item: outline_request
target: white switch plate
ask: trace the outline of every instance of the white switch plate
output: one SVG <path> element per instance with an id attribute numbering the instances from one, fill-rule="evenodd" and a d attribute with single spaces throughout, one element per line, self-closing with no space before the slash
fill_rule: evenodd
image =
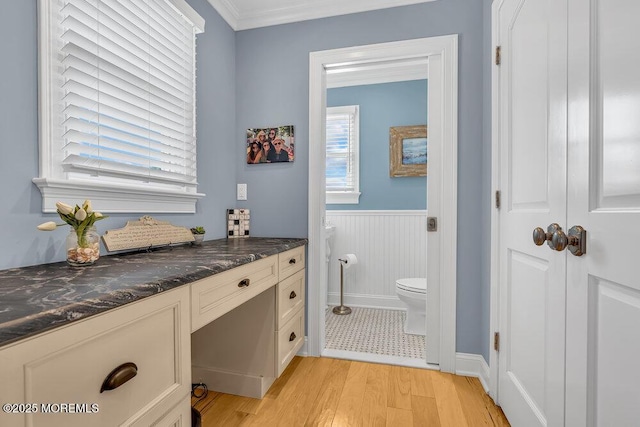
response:
<path id="1" fill-rule="evenodd" d="M 247 184 L 237 184 L 237 200 L 247 200 Z"/>

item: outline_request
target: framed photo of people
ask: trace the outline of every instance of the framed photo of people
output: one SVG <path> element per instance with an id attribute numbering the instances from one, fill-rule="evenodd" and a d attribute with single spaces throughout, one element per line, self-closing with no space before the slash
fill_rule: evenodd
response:
<path id="1" fill-rule="evenodd" d="M 294 162 L 294 152 L 295 148 L 294 135 L 294 125 L 286 125 L 280 126 L 261 128 L 251 128 L 247 129 L 246 140 L 246 150 L 247 164 Z"/>

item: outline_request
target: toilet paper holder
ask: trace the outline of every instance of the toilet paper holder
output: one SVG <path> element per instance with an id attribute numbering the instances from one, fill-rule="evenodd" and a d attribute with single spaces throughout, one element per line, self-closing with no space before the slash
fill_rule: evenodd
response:
<path id="1" fill-rule="evenodd" d="M 344 288 L 344 268 L 348 268 L 352 265 L 357 263 L 357 257 L 353 254 L 347 254 L 337 260 L 340 262 L 340 305 L 333 308 L 332 313 L 339 315 L 347 315 L 351 313 L 352 309 L 348 307 L 343 304 Z"/>

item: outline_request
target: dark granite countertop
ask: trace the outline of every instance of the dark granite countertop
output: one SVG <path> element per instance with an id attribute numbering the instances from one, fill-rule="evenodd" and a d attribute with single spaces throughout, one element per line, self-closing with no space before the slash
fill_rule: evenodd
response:
<path id="1" fill-rule="evenodd" d="M 225 239 L 206 241 L 200 246 L 183 245 L 156 249 L 152 251 L 102 256 L 94 265 L 86 267 L 71 267 L 62 262 L 0 271 L 0 346 L 81 319 L 190 283 L 241 265 L 307 244 L 307 238 L 251 238 L 242 239 Z"/>

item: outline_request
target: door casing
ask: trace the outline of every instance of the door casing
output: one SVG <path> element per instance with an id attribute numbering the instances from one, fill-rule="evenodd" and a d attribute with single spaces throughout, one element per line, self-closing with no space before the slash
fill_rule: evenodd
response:
<path id="1" fill-rule="evenodd" d="M 438 193 L 447 196 L 435 201 L 428 200 L 429 215 L 439 217 L 439 231 L 430 234 L 429 239 L 438 239 L 438 255 L 432 258 L 438 263 L 432 270 L 440 272 L 437 277 L 428 276 L 428 283 L 439 283 L 436 301 L 430 301 L 439 308 L 439 336 L 437 353 L 440 369 L 445 372 L 455 372 L 456 312 L 456 281 L 457 211 L 457 91 L 458 84 L 457 64 L 457 35 L 451 35 L 315 52 L 310 53 L 309 110 L 309 238 L 307 271 L 308 305 L 308 354 L 315 356 L 321 355 L 324 332 L 324 308 L 326 304 L 325 229 L 325 188 L 324 164 L 325 160 L 324 124 L 326 112 L 326 70 L 331 67 L 372 62 L 428 58 L 430 76 L 435 75 L 441 82 L 435 99 L 439 99 L 438 105 L 429 104 L 429 138 L 442 143 L 433 145 L 440 148 L 438 165 L 430 163 L 429 171 L 439 171 L 433 175 L 435 179 L 429 181 L 430 185 L 438 185 Z M 431 261 L 427 259 L 427 271 Z"/>

